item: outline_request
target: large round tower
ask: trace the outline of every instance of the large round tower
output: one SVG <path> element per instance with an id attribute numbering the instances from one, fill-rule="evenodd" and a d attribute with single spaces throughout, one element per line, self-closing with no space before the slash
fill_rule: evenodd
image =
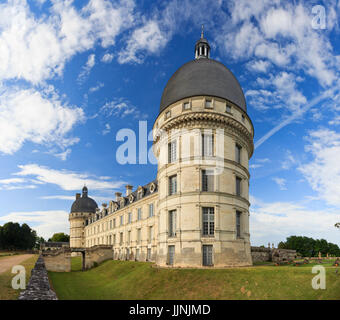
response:
<path id="1" fill-rule="evenodd" d="M 210 45 L 203 35 L 195 44 L 195 60 L 189 62 L 180 67 L 169 80 L 162 95 L 159 114 L 154 124 L 154 153 L 158 161 L 158 171 L 157 178 L 159 186 L 159 241 L 156 264 L 164 266 L 169 265 L 185 267 L 199 266 L 244 266 L 252 264 L 250 246 L 249 223 L 249 178 L 248 163 L 253 151 L 253 140 L 254 132 L 252 123 L 247 114 L 246 103 L 242 88 L 232 72 L 221 63 L 210 58 Z"/>
<path id="2" fill-rule="evenodd" d="M 70 248 L 81 248 L 85 247 L 85 236 L 84 232 L 86 221 L 88 217 L 91 213 L 95 213 L 98 207 L 96 202 L 92 198 L 88 197 L 88 190 L 85 185 L 82 190 L 82 196 L 78 192 L 76 195 L 76 200 L 72 203 L 71 211 L 69 216 L 70 228 Z"/>

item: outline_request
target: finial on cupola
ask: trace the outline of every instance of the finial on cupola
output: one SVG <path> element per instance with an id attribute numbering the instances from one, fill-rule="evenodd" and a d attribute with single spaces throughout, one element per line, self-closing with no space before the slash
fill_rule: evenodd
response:
<path id="1" fill-rule="evenodd" d="M 201 38 L 196 42 L 195 49 L 195 59 L 206 58 L 210 58 L 210 46 L 208 42 L 204 37 L 204 26 L 202 23 L 201 30 Z"/>

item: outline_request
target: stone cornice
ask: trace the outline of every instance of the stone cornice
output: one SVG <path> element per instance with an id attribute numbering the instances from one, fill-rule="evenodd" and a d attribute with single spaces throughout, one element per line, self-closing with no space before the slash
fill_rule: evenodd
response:
<path id="1" fill-rule="evenodd" d="M 158 142 L 160 135 L 160 131 L 163 130 L 167 132 L 173 129 L 191 129 L 199 127 L 203 128 L 207 126 L 211 128 L 222 128 L 226 130 L 230 134 L 235 135 L 242 138 L 245 143 L 248 150 L 249 157 L 251 157 L 254 151 L 253 136 L 245 126 L 241 123 L 230 116 L 212 112 L 202 112 L 193 112 L 185 113 L 171 119 L 164 123 L 156 132 L 154 136 L 154 145 Z"/>

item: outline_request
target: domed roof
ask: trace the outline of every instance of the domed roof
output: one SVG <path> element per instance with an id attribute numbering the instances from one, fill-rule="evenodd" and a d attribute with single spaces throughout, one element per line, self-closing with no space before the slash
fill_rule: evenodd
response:
<path id="1" fill-rule="evenodd" d="M 175 72 L 168 82 L 163 92 L 160 105 L 160 113 L 170 105 L 180 100 L 190 97 L 203 95 L 217 97 L 225 99 L 237 105 L 246 112 L 246 100 L 242 89 L 238 81 L 231 71 L 221 63 L 210 58 L 210 47 L 208 41 L 204 38 L 202 26 L 201 38 L 195 43 L 195 60 L 186 63 Z"/>
<path id="2" fill-rule="evenodd" d="M 88 190 L 86 186 L 84 186 L 81 198 L 80 195 L 73 203 L 71 209 L 71 213 L 78 212 L 95 213 L 98 206 L 97 204 L 92 198 L 88 197 Z"/>
<path id="3" fill-rule="evenodd" d="M 168 82 L 163 92 L 160 105 L 160 113 L 170 105 L 178 101 L 189 97 L 205 95 L 217 97 L 225 99 L 237 105 L 246 112 L 246 102 L 243 91 L 238 81 L 231 71 L 221 63 L 215 60 L 207 58 L 200 58 L 186 63 L 175 72 Z"/>

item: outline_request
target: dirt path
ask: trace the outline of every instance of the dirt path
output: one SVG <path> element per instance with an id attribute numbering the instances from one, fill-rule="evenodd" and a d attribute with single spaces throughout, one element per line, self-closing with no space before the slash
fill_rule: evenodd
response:
<path id="1" fill-rule="evenodd" d="M 19 265 L 22 262 L 34 256 L 33 254 L 25 254 L 21 255 L 18 255 L 6 257 L 0 259 L 0 274 L 8 270 L 13 266 L 15 265 Z"/>

